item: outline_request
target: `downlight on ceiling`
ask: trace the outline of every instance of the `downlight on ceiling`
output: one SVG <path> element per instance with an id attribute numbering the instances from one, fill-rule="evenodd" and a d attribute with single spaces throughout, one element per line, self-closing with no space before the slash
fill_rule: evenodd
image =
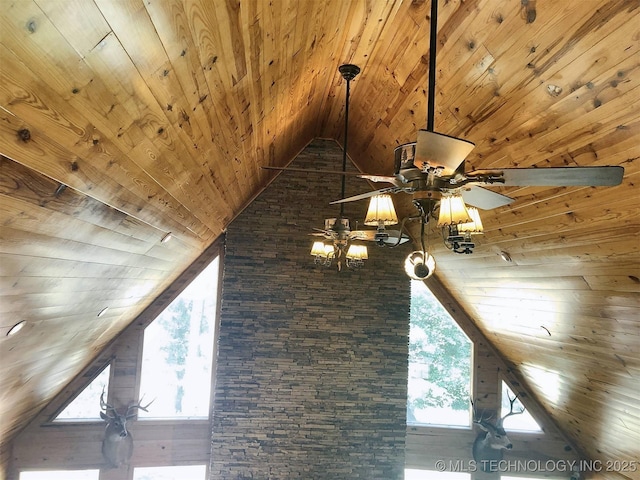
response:
<path id="1" fill-rule="evenodd" d="M 109 308 L 110 307 L 104 307 L 97 315 L 98 318 L 103 317 L 101 316 L 105 315 Z"/>
<path id="2" fill-rule="evenodd" d="M 172 232 L 168 232 L 162 237 L 161 242 L 161 243 L 165 243 L 169 242 L 172 238 Z"/>
<path id="3" fill-rule="evenodd" d="M 500 251 L 499 254 L 500 258 L 504 261 L 508 263 L 512 263 L 512 259 L 508 252 L 504 251 Z"/>
<path id="4" fill-rule="evenodd" d="M 26 324 L 26 320 L 22 320 L 14 325 L 7 331 L 6 336 L 8 337 L 16 335 L 19 331 L 23 329 Z"/>

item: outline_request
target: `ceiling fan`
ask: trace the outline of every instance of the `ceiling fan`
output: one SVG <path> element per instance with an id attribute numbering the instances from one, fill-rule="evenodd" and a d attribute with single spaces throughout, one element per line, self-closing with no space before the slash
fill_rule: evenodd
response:
<path id="1" fill-rule="evenodd" d="M 443 226 L 443 235 L 446 246 L 457 253 L 472 253 L 474 245 L 470 240 L 468 223 L 474 223 L 476 214 L 466 210 L 466 205 L 487 210 L 507 205 L 514 201 L 510 197 L 483 187 L 489 185 L 518 186 L 615 186 L 622 182 L 624 168 L 620 166 L 517 168 L 486 169 L 466 171 L 465 160 L 475 145 L 470 141 L 435 132 L 434 127 L 437 30 L 437 0 L 432 0 L 431 9 L 427 128 L 418 131 L 417 141 L 400 145 L 394 150 L 394 171 L 392 176 L 357 173 L 353 174 L 373 182 L 390 184 L 384 188 L 345 198 L 344 193 L 345 176 L 352 174 L 345 171 L 347 138 L 345 120 L 345 136 L 343 166 L 342 172 L 291 168 L 265 167 L 269 169 L 341 174 L 343 178 L 341 198 L 330 204 L 341 204 L 386 194 L 393 194 L 403 192 L 411 195 L 419 214 L 405 218 L 399 231 L 392 231 L 388 237 L 380 241 L 372 230 L 351 232 L 346 224 L 346 234 L 337 220 L 332 228 L 325 227 L 321 234 L 328 238 L 342 238 L 346 235 L 356 237 L 361 234 L 361 240 L 375 240 L 380 245 L 395 246 L 409 239 L 403 232 L 404 221 L 418 219 L 422 222 L 421 234 L 422 248 L 421 257 L 412 254 L 415 261 L 406 269 L 411 278 L 423 279 L 432 274 L 435 267 L 425 268 L 429 262 L 429 256 L 424 244 L 425 225 L 439 207 L 441 216 L 449 199 L 460 199 L 464 215 L 446 221 L 438 220 L 438 226 Z M 349 85 L 347 80 L 347 111 L 348 116 L 348 91 Z M 354 66 L 346 65 L 339 68 L 350 69 Z M 462 235 L 462 225 L 468 229 Z M 444 226 L 448 232 L 444 235 Z"/>
<path id="2" fill-rule="evenodd" d="M 520 168 L 507 168 L 465 171 L 465 159 L 475 146 L 472 142 L 440 133 L 434 131 L 436 53 L 437 39 L 437 0 L 432 0 L 431 11 L 429 71 L 427 129 L 418 131 L 417 141 L 398 146 L 394 151 L 395 159 L 393 176 L 361 174 L 357 176 L 372 181 L 392 184 L 385 188 L 331 202 L 333 204 L 355 201 L 381 194 L 404 192 L 413 195 L 413 202 L 427 217 L 432 214 L 443 196 L 451 194 L 461 195 L 464 203 L 484 210 L 500 207 L 511 203 L 514 199 L 479 186 L 497 184 L 508 186 L 613 186 L 621 183 L 625 168 L 618 166 Z"/>
<path id="3" fill-rule="evenodd" d="M 422 205 L 426 212 L 433 212 L 443 194 L 459 193 L 467 204 L 485 210 L 496 208 L 512 203 L 513 199 L 507 196 L 484 188 L 478 185 L 500 184 L 506 186 L 614 186 L 621 183 L 625 168 L 618 166 L 521 168 L 487 169 L 465 172 L 465 159 L 475 145 L 468 141 L 438 133 L 430 130 L 419 130 L 416 142 L 401 145 L 395 149 L 395 166 L 393 176 L 361 174 L 357 176 L 371 181 L 389 183 L 389 187 L 330 202 L 336 204 L 364 199 L 380 194 L 405 192 L 413 195 L 413 201 Z"/>

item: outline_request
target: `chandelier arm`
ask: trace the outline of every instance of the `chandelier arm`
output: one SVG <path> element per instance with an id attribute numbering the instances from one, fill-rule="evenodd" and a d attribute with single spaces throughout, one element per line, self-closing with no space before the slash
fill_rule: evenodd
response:
<path id="1" fill-rule="evenodd" d="M 389 248 L 394 248 L 398 246 L 402 241 L 403 237 L 402 237 L 404 229 L 404 226 L 407 220 L 411 219 L 411 217 L 406 217 L 402 219 L 399 230 L 399 234 L 397 242 L 393 245 L 389 245 Z"/>

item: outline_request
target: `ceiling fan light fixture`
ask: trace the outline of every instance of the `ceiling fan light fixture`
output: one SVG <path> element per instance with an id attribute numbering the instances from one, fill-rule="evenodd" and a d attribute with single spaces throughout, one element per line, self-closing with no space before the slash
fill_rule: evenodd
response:
<path id="1" fill-rule="evenodd" d="M 386 194 L 380 194 L 371 197 L 367 213 L 365 219 L 364 224 L 370 226 L 375 226 L 380 227 L 398 224 L 398 218 L 390 195 Z"/>
<path id="2" fill-rule="evenodd" d="M 438 227 L 442 227 L 467 223 L 472 222 L 472 219 L 468 212 L 464 201 L 461 195 L 456 194 L 454 195 L 447 195 L 442 197 L 440 201 L 440 206 L 439 217 L 437 225 Z"/>
<path id="3" fill-rule="evenodd" d="M 406 274 L 413 280 L 424 280 L 432 276 L 436 267 L 435 258 L 427 252 L 419 251 L 414 251 L 408 255 L 405 261 L 404 266 Z"/>
<path id="4" fill-rule="evenodd" d="M 471 218 L 470 222 L 463 223 L 458 225 L 458 232 L 462 233 L 477 234 L 483 233 L 483 226 L 478 209 L 474 207 L 467 207 L 467 212 Z"/>

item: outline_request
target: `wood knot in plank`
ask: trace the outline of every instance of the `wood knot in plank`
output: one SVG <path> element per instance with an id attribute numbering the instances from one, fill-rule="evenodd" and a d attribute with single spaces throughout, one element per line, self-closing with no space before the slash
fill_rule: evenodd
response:
<path id="1" fill-rule="evenodd" d="M 24 142 L 26 143 L 31 140 L 31 135 L 30 130 L 26 129 L 19 129 L 17 133 L 19 139 Z"/>
<path id="2" fill-rule="evenodd" d="M 525 20 L 527 24 L 531 24 L 535 21 L 537 16 L 536 7 L 536 0 L 521 0 L 521 15 Z"/>

